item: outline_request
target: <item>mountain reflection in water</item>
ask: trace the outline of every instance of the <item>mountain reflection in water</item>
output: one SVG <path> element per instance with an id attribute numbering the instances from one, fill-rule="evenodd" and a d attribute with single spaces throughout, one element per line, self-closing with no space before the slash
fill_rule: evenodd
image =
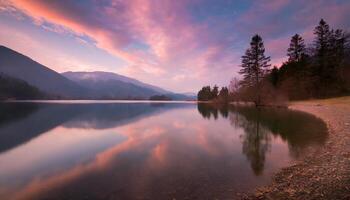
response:
<path id="1" fill-rule="evenodd" d="M 324 143 L 327 138 L 326 126 L 322 121 L 308 114 L 282 109 L 223 106 L 215 106 L 208 104 L 157 103 L 68 104 L 24 103 L 2 103 L 0 117 L 0 199 L 173 199 L 203 199 L 214 198 L 225 199 L 235 197 L 238 192 L 246 192 L 269 181 L 272 174 L 282 167 L 287 166 L 290 161 L 301 156 L 310 147 L 316 148 Z"/>

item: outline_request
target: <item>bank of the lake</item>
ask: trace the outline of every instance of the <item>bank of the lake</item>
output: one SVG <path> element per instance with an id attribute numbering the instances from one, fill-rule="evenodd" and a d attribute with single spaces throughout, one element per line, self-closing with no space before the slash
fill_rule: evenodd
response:
<path id="1" fill-rule="evenodd" d="M 326 122 L 329 130 L 329 138 L 324 147 L 319 149 L 310 151 L 305 157 L 294 163 L 289 167 L 283 169 L 274 176 L 272 183 L 268 186 L 256 189 L 256 193 L 249 197 L 245 197 L 245 199 L 323 199 L 350 199 L 350 97 L 341 97 L 332 99 L 292 102 L 288 108 L 313 114 Z"/>

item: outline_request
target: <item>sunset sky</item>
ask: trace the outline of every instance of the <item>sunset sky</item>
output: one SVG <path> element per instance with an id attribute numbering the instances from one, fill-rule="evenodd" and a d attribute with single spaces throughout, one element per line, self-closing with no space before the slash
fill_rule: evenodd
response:
<path id="1" fill-rule="evenodd" d="M 108 0 L 0 0 L 0 44 L 9 47 L 26 55 L 58 72 L 73 71 L 106 71 L 118 73 L 124 75 L 177 92 L 194 92 L 204 85 L 215 84 L 222 86 L 227 85 L 232 77 L 236 76 L 239 69 L 240 57 L 248 46 L 251 36 L 257 33 L 261 35 L 265 43 L 266 55 L 272 56 L 272 64 L 280 65 L 286 58 L 286 50 L 292 35 L 299 32 L 309 44 L 313 37 L 313 30 L 321 18 L 325 19 L 332 28 L 340 28 L 349 31 L 350 25 L 350 0 L 259 0 L 255 1 L 241 0 Z"/>

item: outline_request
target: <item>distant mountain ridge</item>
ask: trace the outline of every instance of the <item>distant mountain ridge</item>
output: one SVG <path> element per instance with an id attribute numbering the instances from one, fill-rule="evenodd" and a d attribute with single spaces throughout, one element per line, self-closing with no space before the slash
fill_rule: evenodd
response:
<path id="1" fill-rule="evenodd" d="M 151 96 L 156 95 L 161 93 L 153 89 L 140 86 L 138 86 L 142 84 L 140 81 L 139 85 L 133 84 L 135 83 L 126 82 L 119 80 L 120 76 L 116 74 L 104 72 L 66 72 L 61 74 L 70 80 L 77 83 L 81 86 L 90 89 L 90 94 L 96 98 L 103 99 L 147 99 Z M 128 77 L 123 77 L 121 78 L 125 79 Z"/>
<path id="2" fill-rule="evenodd" d="M 159 87 L 144 83 L 135 79 L 134 79 L 111 72 L 106 72 L 97 71 L 93 72 L 66 72 L 62 73 L 62 75 L 84 87 L 89 89 L 95 92 L 95 96 L 102 96 L 108 99 L 112 98 L 131 99 L 148 99 L 153 96 L 158 95 L 165 95 L 173 100 L 192 100 L 194 97 L 181 94 L 174 93 L 163 89 Z"/>
<path id="3" fill-rule="evenodd" d="M 151 89 L 161 94 L 170 93 L 172 93 L 171 92 L 156 86 L 150 84 L 144 83 L 136 79 L 124 76 L 116 73 L 100 71 L 86 72 L 79 71 L 75 72 L 70 71 L 62 73 L 62 75 L 71 80 L 78 81 L 88 80 L 97 82 L 99 81 L 116 80 L 121 81 L 127 83 L 131 83 L 137 86 L 143 87 L 146 88 Z"/>
<path id="4" fill-rule="evenodd" d="M 26 56 L 6 47 L 0 45 L 0 72 L 8 76 L 25 82 L 50 96 L 51 99 L 57 98 L 66 99 L 148 99 L 152 96 L 157 95 L 165 95 L 174 100 L 189 100 L 193 98 L 183 94 L 179 94 L 168 91 L 156 86 L 141 82 L 135 79 L 114 73 L 98 71 L 92 72 L 66 72 L 61 74 L 37 62 Z"/>

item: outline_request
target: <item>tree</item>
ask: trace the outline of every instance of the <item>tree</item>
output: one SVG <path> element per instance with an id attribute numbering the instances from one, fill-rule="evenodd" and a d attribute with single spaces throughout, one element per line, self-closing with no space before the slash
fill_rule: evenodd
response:
<path id="1" fill-rule="evenodd" d="M 250 56 L 251 54 L 250 49 L 247 49 L 244 56 L 242 56 L 242 59 L 241 70 L 238 72 L 243 75 L 243 79 L 240 81 L 240 85 L 243 87 L 251 87 L 253 82 L 252 64 L 250 60 Z"/>
<path id="2" fill-rule="evenodd" d="M 22 80 L 8 76 L 4 74 L 0 73 L 0 100 L 13 99 L 18 99 L 22 100 L 31 99 L 38 99 L 51 98 L 51 97 L 41 91 L 37 88 L 33 86 Z"/>
<path id="3" fill-rule="evenodd" d="M 224 102 L 228 102 L 229 100 L 229 91 L 227 87 L 222 87 L 220 91 L 218 96 L 219 100 L 223 101 Z"/>
<path id="4" fill-rule="evenodd" d="M 149 100 L 156 101 L 156 100 L 163 101 L 169 101 L 173 100 L 169 97 L 165 95 L 154 95 L 150 97 Z"/>
<path id="5" fill-rule="evenodd" d="M 338 29 L 334 31 L 332 35 L 332 51 L 334 59 L 334 60 L 336 63 L 336 65 L 339 65 L 343 61 L 345 53 L 345 46 L 347 42 L 348 38 L 347 39 L 346 35 L 343 30 L 339 29 Z"/>
<path id="6" fill-rule="evenodd" d="M 230 99 L 234 101 L 238 101 L 239 97 L 238 99 L 238 95 L 240 87 L 239 81 L 240 82 L 235 76 L 230 82 L 229 86 L 228 90 L 229 88 L 229 93 Z"/>
<path id="7" fill-rule="evenodd" d="M 210 86 L 205 86 L 198 92 L 197 99 L 200 101 L 208 101 L 212 99 L 211 89 Z"/>
<path id="8" fill-rule="evenodd" d="M 341 80 L 344 80 L 339 73 L 341 64 L 344 59 L 344 46 L 346 42 L 346 37 L 342 30 L 339 29 L 334 31 L 333 29 L 331 30 L 328 24 L 322 19 L 321 19 L 318 26 L 315 28 L 314 32 L 316 36 L 315 43 L 315 57 L 317 61 L 316 65 L 314 67 L 313 74 L 315 82 L 314 85 L 319 96 L 325 97 L 326 96 L 331 96 L 340 91 L 342 86 Z"/>
<path id="9" fill-rule="evenodd" d="M 218 87 L 216 84 L 213 88 L 213 90 L 211 92 L 211 99 L 213 99 L 217 98 L 219 92 Z"/>
<path id="10" fill-rule="evenodd" d="M 349 72 L 350 70 L 350 61 L 349 63 L 350 54 L 349 49 L 350 51 L 350 42 L 349 37 L 350 39 L 350 34 L 343 31 L 344 30 L 337 29 L 334 33 L 334 46 L 333 44 L 334 54 L 333 59 L 335 63 L 336 69 L 341 82 L 344 84 L 345 88 L 350 88 L 345 85 L 346 81 L 349 81 L 348 76 L 346 75 L 346 71 Z"/>
<path id="11" fill-rule="evenodd" d="M 260 92 L 261 84 L 262 79 L 268 74 L 270 65 L 270 57 L 265 57 L 265 50 L 262 38 L 258 35 L 253 36 L 250 44 L 250 48 L 246 50 L 245 54 L 242 58 L 241 70 L 238 72 L 243 75 L 243 79 L 241 84 L 246 87 L 253 87 L 254 89 L 255 96 L 253 100 L 256 106 L 261 104 L 261 96 Z"/>
<path id="12" fill-rule="evenodd" d="M 273 86 L 276 87 L 279 80 L 279 71 L 277 67 L 275 65 L 271 71 L 270 76 L 270 80 Z"/>
<path id="13" fill-rule="evenodd" d="M 229 93 L 230 93 L 234 94 L 238 92 L 240 85 L 239 87 L 239 82 L 238 78 L 234 77 L 235 78 L 231 79 L 229 86 Z"/>
<path id="14" fill-rule="evenodd" d="M 332 53 L 331 57 L 332 63 L 340 74 L 339 74 L 342 78 L 342 69 L 339 68 L 344 67 L 343 65 L 345 60 L 346 46 L 349 41 L 349 39 L 345 32 L 343 30 L 339 29 L 338 29 L 334 31 L 332 29 L 331 44 L 331 53 Z"/>
<path id="15" fill-rule="evenodd" d="M 297 34 L 295 34 L 291 39 L 290 45 L 287 51 L 288 52 L 287 54 L 289 57 L 288 61 L 291 62 L 297 62 L 301 61 L 304 57 L 306 53 L 305 52 L 305 48 L 304 39 L 300 36 Z"/>
<path id="16" fill-rule="evenodd" d="M 326 77 L 328 72 L 327 72 L 326 68 L 327 64 L 327 61 L 329 61 L 330 49 L 331 38 L 332 34 L 328 24 L 322 19 L 321 19 L 318 26 L 316 26 L 314 30 L 314 34 L 316 35 L 315 42 L 315 55 L 317 62 L 317 63 L 316 67 L 314 71 L 314 75 L 317 76 L 322 79 Z"/>
<path id="17" fill-rule="evenodd" d="M 321 19 L 318 26 L 316 26 L 314 30 L 314 34 L 316 35 L 315 44 L 316 56 L 321 65 L 324 64 L 325 59 L 328 53 L 329 53 L 330 45 L 329 45 L 331 37 L 331 32 L 328 24 L 322 19 Z"/>

